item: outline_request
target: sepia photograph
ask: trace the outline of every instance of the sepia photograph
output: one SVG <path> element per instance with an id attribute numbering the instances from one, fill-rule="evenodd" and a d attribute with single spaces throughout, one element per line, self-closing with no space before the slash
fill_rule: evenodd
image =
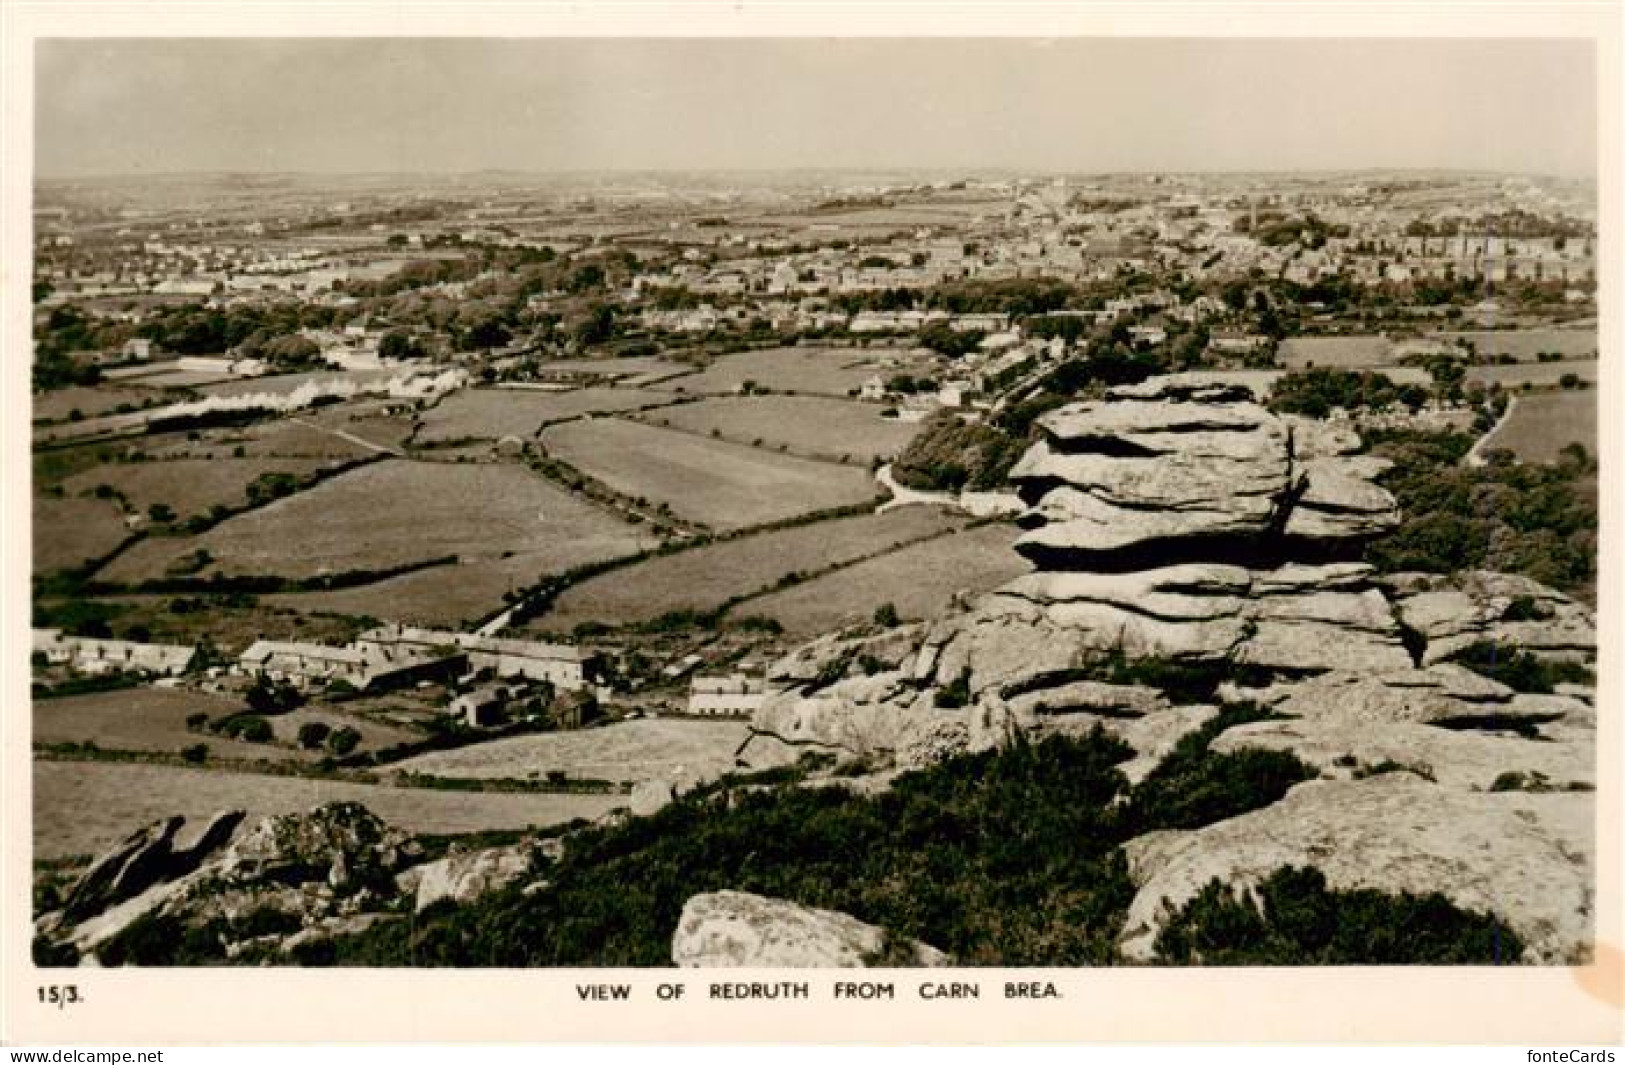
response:
<path id="1" fill-rule="evenodd" d="M 26 313 L 29 423 L 28 517 L 29 711 L 15 770 L 28 778 L 26 951 L 42 992 L 95 969 L 700 970 L 689 996 L 738 1001 L 1064 999 L 1056 969 L 1584 968 L 1610 956 L 1599 891 L 1599 783 L 1618 758 L 1599 758 L 1599 626 L 1603 281 L 1618 280 L 1600 190 L 1598 41 L 1577 37 L 362 36 L 43 36 L 33 41 Z M 609 972 L 572 981 L 571 999 L 623 1000 L 634 985 Z"/>

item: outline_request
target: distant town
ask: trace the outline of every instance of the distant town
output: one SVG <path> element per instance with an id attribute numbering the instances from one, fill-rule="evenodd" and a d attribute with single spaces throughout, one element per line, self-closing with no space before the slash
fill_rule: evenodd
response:
<path id="1" fill-rule="evenodd" d="M 1505 570 L 1589 604 L 1595 601 L 1597 194 L 1589 182 L 1481 173 L 1365 171 L 1305 174 L 839 174 L 346 177 L 197 175 L 39 182 L 34 210 L 33 611 L 36 896 L 50 913 L 93 857 L 159 818 L 232 808 L 282 816 L 338 794 L 427 839 L 541 831 L 653 811 L 768 764 L 853 777 L 897 771 L 862 744 L 800 739 L 771 722 L 787 696 L 862 681 L 927 684 L 936 621 L 1025 576 L 1129 548 L 1042 538 L 1045 522 L 1098 520 L 1066 478 L 1023 454 L 1067 437 L 1051 418 L 1072 403 L 1194 396 L 1328 425 L 1383 456 L 1310 482 L 1316 564 L 1370 564 L 1380 572 Z M 1157 440 L 1100 431 L 1090 462 L 1161 454 Z M 934 705 L 961 708 L 976 695 L 949 676 Z M 1131 546 L 1145 556 L 1189 533 L 1172 525 Z M 754 759 L 765 739 L 783 746 L 775 762 Z M 1488 502 L 1514 492 L 1530 512 Z"/>

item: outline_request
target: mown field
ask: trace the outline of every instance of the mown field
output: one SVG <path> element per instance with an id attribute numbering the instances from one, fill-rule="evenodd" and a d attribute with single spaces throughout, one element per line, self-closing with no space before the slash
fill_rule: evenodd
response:
<path id="1" fill-rule="evenodd" d="M 79 473 L 63 483 L 68 495 L 78 495 L 106 484 L 121 493 L 136 512 L 144 516 L 152 504 L 167 504 L 179 520 L 206 513 L 215 505 L 237 508 L 248 504 L 247 486 L 266 473 L 286 473 L 302 480 L 331 463 L 308 459 L 227 458 L 198 458 L 110 464 Z"/>
<path id="2" fill-rule="evenodd" d="M 1502 448 L 1511 450 L 1525 462 L 1548 462 L 1557 458 L 1564 447 L 1571 443 L 1580 442 L 1593 456 L 1598 453 L 1598 406 L 1596 390 L 1541 393 L 1517 396 L 1510 416 L 1484 443 L 1485 450 Z"/>
<path id="3" fill-rule="evenodd" d="M 646 718 L 581 730 L 517 736 L 454 750 L 435 752 L 397 763 L 402 770 L 447 777 L 486 778 L 541 778 L 551 771 L 561 771 L 574 778 L 638 782 L 651 779 L 711 779 L 735 768 L 734 753 L 750 735 L 746 722 Z"/>
<path id="4" fill-rule="evenodd" d="M 737 392 L 746 381 L 753 382 L 761 388 L 845 397 L 877 373 L 884 376 L 923 366 L 923 357 L 905 351 L 876 349 L 796 347 L 767 349 L 723 356 L 701 372 L 672 381 L 668 387 L 689 394 L 721 394 Z"/>
<path id="5" fill-rule="evenodd" d="M 110 500 L 48 497 L 35 494 L 32 511 L 32 548 L 33 572 L 41 574 L 79 567 L 89 560 L 106 555 L 130 534 L 118 505 Z"/>
<path id="6" fill-rule="evenodd" d="M 1499 383 L 1505 388 L 1520 388 L 1526 384 L 1536 386 L 1557 385 L 1564 375 L 1571 374 L 1584 381 L 1594 382 L 1598 380 L 1600 362 L 1593 360 L 1588 361 L 1533 363 L 1502 366 L 1471 366 L 1467 371 L 1468 382 Z"/>
<path id="7" fill-rule="evenodd" d="M 148 824 L 175 814 L 204 819 L 221 810 L 243 809 L 253 816 L 304 811 L 334 801 L 359 801 L 380 818 L 408 832 L 443 834 L 550 826 L 579 818 L 595 818 L 626 802 L 622 796 L 439 791 L 280 776 L 125 763 L 35 761 L 33 768 L 34 795 L 33 834 L 35 859 L 97 854 Z"/>
<path id="8" fill-rule="evenodd" d="M 875 494 L 872 479 L 866 470 L 803 459 L 617 419 L 596 419 L 557 426 L 544 431 L 542 441 L 548 452 L 627 495 L 668 504 L 676 515 L 722 530 L 734 529 L 866 500 Z"/>
<path id="9" fill-rule="evenodd" d="M 1579 360 L 1596 359 L 1599 349 L 1597 330 L 1589 329 L 1545 329 L 1464 331 L 1440 334 L 1440 338 L 1452 343 L 1458 339 L 1471 341 L 1480 355 L 1510 354 L 1522 361 L 1534 362 L 1540 352 L 1560 352 L 1565 358 Z"/>
<path id="10" fill-rule="evenodd" d="M 636 551 L 641 541 L 630 526 L 556 488 L 534 473 L 516 465 L 427 463 L 404 460 L 385 460 L 336 477 L 314 488 L 231 519 L 198 536 L 148 541 L 119 558 L 104 575 L 111 580 L 138 580 L 162 575 L 172 562 L 202 549 L 214 560 L 204 573 L 265 574 L 298 577 L 363 569 L 375 570 L 454 554 L 467 561 L 490 561 L 528 551 L 535 566 L 544 571 Z"/>
<path id="11" fill-rule="evenodd" d="M 594 387 L 561 392 L 514 389 L 465 389 L 446 398 L 422 417 L 423 426 L 415 438 L 420 442 L 471 439 L 496 440 L 506 436 L 515 436 L 528 441 L 544 423 L 595 413 L 622 411 L 670 400 L 672 396 L 633 389 Z"/>
<path id="12" fill-rule="evenodd" d="M 866 464 L 875 457 L 889 458 L 900 452 L 922 427 L 880 417 L 879 405 L 814 397 L 772 395 L 724 397 L 652 411 L 640 417 L 645 421 L 738 442 L 773 448 L 782 445 L 797 455 Z"/>
<path id="13" fill-rule="evenodd" d="M 946 610 L 955 592 L 985 593 L 1030 569 L 1012 548 L 1018 532 L 1010 525 L 992 524 L 905 548 L 877 559 L 841 569 L 823 577 L 750 601 L 743 609 L 747 613 L 776 619 L 792 637 L 807 637 L 871 618 L 878 606 L 890 602 L 905 621 L 932 617 Z"/>
<path id="14" fill-rule="evenodd" d="M 561 594 L 548 612 L 526 626 L 534 632 L 566 633 L 585 621 L 612 625 L 652 620 L 674 610 L 712 610 L 732 598 L 770 588 L 790 573 L 814 571 L 860 558 L 957 527 L 963 520 L 938 507 L 918 506 L 835 520 L 741 538 L 638 563 L 580 583 Z"/>
<path id="15" fill-rule="evenodd" d="M 1393 353 L 1393 346 L 1385 337 L 1372 335 L 1341 337 L 1298 337 L 1282 341 L 1279 352 L 1279 362 L 1289 369 L 1323 368 L 1330 369 L 1362 369 L 1380 366 L 1390 361 Z"/>

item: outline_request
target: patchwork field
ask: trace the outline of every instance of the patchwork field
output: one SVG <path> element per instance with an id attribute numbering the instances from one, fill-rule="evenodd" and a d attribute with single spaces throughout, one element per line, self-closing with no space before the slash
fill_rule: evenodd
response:
<path id="1" fill-rule="evenodd" d="M 147 541 L 123 556 L 105 574 L 112 580 L 137 580 L 162 575 L 171 563 L 202 548 L 214 561 L 203 572 L 300 577 L 362 569 L 381 569 L 453 554 L 467 561 L 488 561 L 525 551 L 542 571 L 636 551 L 641 540 L 630 526 L 560 490 L 524 468 L 515 465 L 426 463 L 387 459 L 336 477 L 314 488 L 231 519 L 196 537 Z"/>
<path id="2" fill-rule="evenodd" d="M 1533 363 L 1502 366 L 1474 366 L 1467 369 L 1468 382 L 1499 383 L 1505 388 L 1520 388 L 1526 384 L 1537 386 L 1558 385 L 1563 375 L 1572 374 L 1581 380 L 1595 383 L 1598 379 L 1600 363 L 1594 360 L 1588 361 Z"/>
<path id="3" fill-rule="evenodd" d="M 35 496 L 32 509 L 33 571 L 40 574 L 78 567 L 88 560 L 106 555 L 130 534 L 120 510 L 111 500 L 45 497 Z"/>
<path id="4" fill-rule="evenodd" d="M 598 419 L 555 426 L 544 432 L 542 441 L 549 452 L 625 494 L 669 504 L 675 514 L 722 530 L 735 529 L 828 508 L 861 502 L 874 495 L 873 483 L 866 470 L 802 459 L 616 419 Z"/>
<path id="5" fill-rule="evenodd" d="M 126 404 L 138 408 L 155 399 L 157 393 L 139 388 L 103 384 L 92 387 L 76 386 L 37 394 L 32 397 L 32 421 L 59 421 L 68 419 L 76 409 L 83 417 L 92 417 L 113 412 L 120 406 Z"/>
<path id="6" fill-rule="evenodd" d="M 742 611 L 776 619 L 791 637 L 806 637 L 870 619 L 878 606 L 891 602 L 904 620 L 929 618 L 946 610 L 955 592 L 988 592 L 1030 568 L 1012 549 L 1018 531 L 1007 525 L 993 523 L 952 536 L 928 541 L 749 602 Z"/>
<path id="7" fill-rule="evenodd" d="M 883 375 L 922 366 L 924 357 L 906 351 L 874 349 L 796 347 L 760 350 L 723 356 L 702 372 L 673 381 L 669 387 L 691 394 L 720 394 L 737 392 L 745 382 L 751 381 L 761 388 L 845 397 L 877 372 Z"/>
<path id="8" fill-rule="evenodd" d="M 626 802 L 622 796 L 437 791 L 311 779 L 138 764 L 35 761 L 33 823 L 35 859 L 96 854 L 148 824 L 174 814 L 203 819 L 223 809 L 244 809 L 252 816 L 304 811 L 335 801 L 359 801 L 383 820 L 410 832 L 442 834 L 549 826 L 579 818 L 595 818 Z"/>
<path id="9" fill-rule="evenodd" d="M 671 396 L 632 389 L 595 387 L 562 392 L 509 389 L 466 389 L 449 396 L 423 416 L 423 426 L 415 439 L 425 443 L 440 440 L 480 439 L 495 440 L 510 435 L 529 440 L 545 423 L 592 413 L 621 411 L 669 400 Z"/>
<path id="10" fill-rule="evenodd" d="M 490 558 L 423 570 L 360 586 L 332 591 L 265 596 L 265 602 L 304 611 L 318 611 L 369 616 L 377 619 L 432 626 L 466 626 L 497 612 L 504 604 L 505 594 L 532 585 L 545 576 L 605 557 L 610 548 L 601 541 L 576 541 L 581 553 L 572 556 L 568 544 L 549 545 L 538 551 L 519 549 L 509 558 Z M 655 545 L 654 539 L 639 539 L 629 534 L 618 554 L 630 554 Z"/>
<path id="11" fill-rule="evenodd" d="M 1593 456 L 1598 452 L 1598 407 L 1596 390 L 1541 393 L 1516 397 L 1511 414 L 1485 441 L 1484 449 L 1510 449 L 1526 462 L 1548 462 L 1557 458 L 1563 447 L 1575 442 L 1582 443 Z"/>
<path id="12" fill-rule="evenodd" d="M 641 420 L 655 424 L 669 423 L 673 427 L 743 443 L 762 442 L 761 446 L 774 447 L 782 444 L 792 453 L 838 461 L 852 461 L 866 464 L 874 457 L 890 458 L 901 451 L 922 427 L 882 417 L 877 405 L 812 397 L 772 395 L 715 398 L 649 412 Z"/>
<path id="13" fill-rule="evenodd" d="M 685 609 L 710 610 L 737 596 L 767 589 L 793 571 L 813 571 L 863 557 L 957 527 L 963 520 L 938 507 L 914 506 L 876 514 L 834 520 L 742 538 L 648 560 L 590 579 L 563 592 L 548 613 L 528 623 L 529 630 L 564 634 L 583 622 L 618 624 L 651 620 L 668 612 Z"/>
<path id="14" fill-rule="evenodd" d="M 651 779 L 714 778 L 734 768 L 734 753 L 750 734 L 745 722 L 659 719 L 647 718 L 582 730 L 517 736 L 454 750 L 429 753 L 397 764 L 403 770 L 448 777 L 485 778 L 543 777 L 548 771 L 563 771 L 570 777 L 634 782 Z"/>
<path id="15" fill-rule="evenodd" d="M 1338 369 L 1364 369 L 1383 365 L 1392 358 L 1393 346 L 1384 336 L 1350 336 L 1346 337 L 1298 337 L 1282 341 L 1279 352 L 1279 362 L 1289 369 L 1321 368 Z"/>
<path id="16" fill-rule="evenodd" d="M 247 504 L 247 486 L 263 474 L 277 472 L 290 474 L 302 480 L 331 463 L 305 459 L 198 458 L 112 464 L 85 471 L 63 482 L 66 492 L 73 496 L 105 483 L 121 492 L 136 511 L 144 516 L 152 503 L 168 504 L 178 519 L 207 513 L 214 504 L 235 508 Z"/>
<path id="17" fill-rule="evenodd" d="M 1581 360 L 1596 359 L 1599 351 L 1598 336 L 1595 328 L 1581 329 L 1543 329 L 1464 331 L 1440 334 L 1441 339 L 1452 342 L 1458 339 L 1471 341 L 1480 355 L 1510 354 L 1522 361 L 1534 362 L 1540 352 L 1560 352 L 1565 358 Z"/>

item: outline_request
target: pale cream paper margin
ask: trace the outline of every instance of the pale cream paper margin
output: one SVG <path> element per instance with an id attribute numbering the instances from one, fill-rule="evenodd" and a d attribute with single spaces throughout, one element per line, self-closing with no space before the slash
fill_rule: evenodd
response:
<path id="1" fill-rule="evenodd" d="M 149 1044 L 336 1042 L 876 1042 L 887 1043 L 1338 1042 L 1588 1044 L 1625 1039 L 1621 1007 L 1621 745 L 1619 655 L 1601 655 L 1598 929 L 1609 966 L 1574 969 L 1077 970 L 967 971 L 984 989 L 979 1003 L 920 1002 L 917 972 L 894 972 L 900 1000 L 876 1005 L 830 1004 L 830 972 L 277 970 L 35 970 L 30 963 L 30 716 L 25 653 L 29 596 L 28 374 L 33 39 L 50 36 L 890 36 L 1569 37 L 1595 40 L 1598 72 L 1602 411 L 1620 412 L 1625 387 L 1614 363 L 1620 359 L 1621 17 L 1617 5 L 1325 5 L 1121 4 L 1095 7 L 973 4 L 685 5 L 567 6 L 357 4 L 338 6 L 11 3 L 4 6 L 3 102 L 4 382 L 3 573 L 3 791 L 0 1041 L 10 1044 Z M 1609 649 L 1620 642 L 1620 423 L 1604 417 L 1600 428 L 1604 468 L 1600 638 Z M 784 1004 L 707 1002 L 706 976 L 809 980 L 814 1000 Z M 1061 1002 L 1004 1002 L 1006 978 L 1053 980 L 1066 997 Z M 633 1003 L 584 1004 L 574 992 L 579 980 L 630 982 Z M 87 1002 L 66 1012 L 37 1005 L 38 984 L 77 982 Z M 690 988 L 681 1004 L 656 1002 L 655 987 L 681 980 Z M 1612 989 L 1600 998 L 1582 989 L 1581 978 Z"/>

